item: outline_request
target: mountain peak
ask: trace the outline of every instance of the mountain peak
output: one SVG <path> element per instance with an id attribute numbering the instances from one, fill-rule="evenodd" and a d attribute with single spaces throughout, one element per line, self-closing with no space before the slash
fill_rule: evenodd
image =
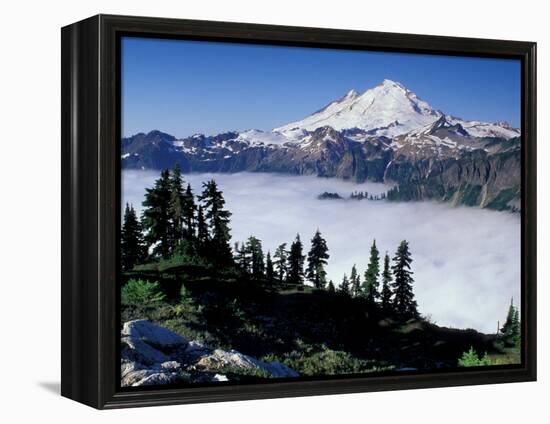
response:
<path id="1" fill-rule="evenodd" d="M 380 86 L 390 88 L 397 88 L 402 90 L 406 92 L 410 91 L 404 86 L 400 83 L 389 79 L 385 79 L 378 85 Z"/>
<path id="2" fill-rule="evenodd" d="M 148 134 L 143 134 L 144 137 L 152 141 L 156 140 L 159 141 L 166 141 L 171 142 L 177 139 L 173 136 L 159 130 L 154 129 L 147 133 Z"/>
<path id="3" fill-rule="evenodd" d="M 377 86 L 358 94 L 355 90 L 351 90 L 345 95 L 303 119 L 275 129 L 274 131 L 284 133 L 298 129 L 311 131 L 324 126 L 330 126 L 337 130 L 357 128 L 368 131 L 375 135 L 393 136 L 403 134 L 414 128 L 422 127 L 437 120 L 442 114 L 420 99 L 412 92 L 406 88 L 400 83 L 386 78 Z M 397 121 L 399 125 L 392 125 Z"/>
<path id="4" fill-rule="evenodd" d="M 348 91 L 344 97 L 346 99 L 355 98 L 359 96 L 359 93 L 354 89 L 352 89 Z"/>
<path id="5" fill-rule="evenodd" d="M 388 79 L 384 79 L 380 84 L 360 94 L 353 90 L 348 91 L 345 95 L 331 102 L 326 106 L 301 120 L 293 122 L 273 130 L 291 138 L 295 138 L 295 134 L 301 134 L 305 131 L 313 131 L 322 127 L 329 126 L 338 131 L 345 130 L 362 130 L 370 136 L 383 136 L 391 138 L 412 132 L 419 134 L 425 131 L 435 131 L 444 127 L 454 127 L 460 123 L 460 128 L 455 128 L 458 132 L 463 131 L 473 137 L 497 137 L 509 139 L 520 135 L 519 130 L 511 128 L 509 124 L 501 122 L 492 124 L 476 121 L 466 121 L 452 116 L 435 109 L 399 82 Z"/>

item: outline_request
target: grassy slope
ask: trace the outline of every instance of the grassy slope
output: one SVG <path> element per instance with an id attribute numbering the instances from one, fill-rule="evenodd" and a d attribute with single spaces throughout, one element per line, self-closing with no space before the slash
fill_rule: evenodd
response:
<path id="1" fill-rule="evenodd" d="M 146 318 L 189 338 L 202 341 L 211 346 L 237 350 L 243 353 L 268 360 L 280 360 L 304 375 L 354 373 L 405 368 L 429 369 L 455 367 L 461 354 L 472 346 L 480 353 L 487 352 L 496 360 L 514 362 L 515 356 L 508 351 L 503 355 L 494 346 L 494 336 L 481 334 L 473 330 L 462 330 L 439 327 L 421 318 L 402 323 L 395 317 L 376 308 L 369 308 L 363 300 L 307 288 L 303 291 L 267 291 L 257 287 L 253 282 L 243 283 L 205 279 L 186 284 L 187 294 L 183 299 L 176 297 L 168 301 L 146 305 L 124 306 L 122 313 L 122 320 Z M 167 290 L 173 293 L 179 291 L 172 287 Z"/>

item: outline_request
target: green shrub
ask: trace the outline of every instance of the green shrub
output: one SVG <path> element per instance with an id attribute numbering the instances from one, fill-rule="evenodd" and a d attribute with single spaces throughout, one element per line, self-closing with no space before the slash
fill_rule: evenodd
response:
<path id="1" fill-rule="evenodd" d="M 121 293 L 121 300 L 123 305 L 147 304 L 162 301 L 166 298 L 165 294 L 161 290 L 158 282 L 150 282 L 146 280 L 136 279 L 130 279 L 123 287 Z"/>
<path id="2" fill-rule="evenodd" d="M 175 271 L 181 269 L 189 269 L 193 268 L 204 269 L 202 270 L 211 268 L 211 264 L 203 258 L 199 256 L 195 256 L 184 253 L 177 253 L 169 258 L 165 259 L 161 259 L 157 264 L 157 268 L 159 272 L 168 272 Z"/>
<path id="3" fill-rule="evenodd" d="M 281 362 L 305 376 L 330 375 L 377 372 L 390 370 L 395 367 L 372 360 L 360 359 L 345 351 L 336 351 L 324 346 L 314 346 L 298 343 L 298 349 L 284 354 L 280 356 L 276 355 L 266 355 L 262 360 L 269 361 L 277 360 Z"/>
<path id="4" fill-rule="evenodd" d="M 185 304 L 186 305 L 193 306 L 195 303 L 193 298 L 190 292 L 183 283 L 180 290 L 180 297 L 181 303 Z"/>
<path id="5" fill-rule="evenodd" d="M 212 266 L 207 260 L 199 256 L 195 256 L 183 253 L 176 252 L 175 254 L 168 258 L 163 258 L 144 264 L 136 265 L 133 270 L 139 272 L 150 272 L 152 271 L 164 273 L 176 273 L 182 271 L 189 271 L 193 272 L 209 270 Z"/>
<path id="6" fill-rule="evenodd" d="M 478 355 L 472 346 L 469 351 L 463 353 L 462 357 L 458 361 L 458 367 L 466 367 L 485 366 L 492 365 L 491 361 L 487 355 L 487 353 L 482 357 L 478 356 Z"/>

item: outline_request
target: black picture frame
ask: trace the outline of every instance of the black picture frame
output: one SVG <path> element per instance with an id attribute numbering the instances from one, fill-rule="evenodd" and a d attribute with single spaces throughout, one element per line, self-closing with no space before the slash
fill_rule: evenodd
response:
<path id="1" fill-rule="evenodd" d="M 62 28 L 62 91 L 61 95 L 62 191 L 62 357 L 61 394 L 98 409 L 298 396 L 532 381 L 536 380 L 536 43 L 525 42 L 296 27 L 106 15 L 98 15 Z M 118 237 L 120 218 L 120 92 L 119 41 L 124 34 L 142 35 L 146 37 L 225 41 L 296 46 L 486 57 L 513 58 L 521 61 L 522 200 L 521 241 L 521 316 L 523 340 L 522 365 L 515 368 L 492 367 L 466 371 L 351 378 L 343 377 L 311 381 L 284 381 L 267 384 L 223 385 L 212 387 L 147 389 L 136 391 L 121 391 L 117 380 L 119 373 L 118 343 L 119 339 L 118 290 Z"/>

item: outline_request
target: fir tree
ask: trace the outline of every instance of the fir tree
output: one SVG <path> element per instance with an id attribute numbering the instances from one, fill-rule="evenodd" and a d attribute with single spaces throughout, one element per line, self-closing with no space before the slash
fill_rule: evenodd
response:
<path id="1" fill-rule="evenodd" d="M 350 295 L 350 283 L 346 274 L 344 274 L 343 279 L 340 285 L 339 290 L 342 294 Z"/>
<path id="2" fill-rule="evenodd" d="M 394 278 L 393 286 L 394 300 L 394 310 L 403 317 L 409 318 L 418 316 L 417 308 L 417 304 L 415 300 L 412 286 L 413 282 L 411 267 L 412 259 L 407 240 L 402 240 L 393 259 L 394 263 L 392 267 Z"/>
<path id="3" fill-rule="evenodd" d="M 327 291 L 331 293 L 334 293 L 335 292 L 335 288 L 334 284 L 332 280 L 329 280 L 328 286 L 327 287 Z"/>
<path id="4" fill-rule="evenodd" d="M 249 270 L 253 278 L 260 279 L 264 277 L 265 267 L 264 256 L 263 254 L 261 240 L 260 240 L 253 236 L 250 236 L 246 243 L 245 250 L 247 261 L 250 266 Z"/>
<path id="5" fill-rule="evenodd" d="M 278 281 L 281 286 L 285 279 L 287 273 L 288 263 L 288 257 L 289 253 L 286 249 L 286 242 L 277 247 L 276 251 L 275 251 L 274 255 L 275 263 L 274 261 L 276 276 Z"/>
<path id="6" fill-rule="evenodd" d="M 127 203 L 125 208 L 124 217 L 121 233 L 121 266 L 123 271 L 127 271 L 132 270 L 135 265 L 144 261 L 146 256 L 146 247 L 143 238 L 141 225 L 138 219 L 134 208 Z"/>
<path id="7" fill-rule="evenodd" d="M 288 276 L 287 281 L 288 283 L 297 286 L 300 290 L 303 286 L 304 274 L 304 262 L 305 258 L 303 254 L 303 246 L 298 233 L 295 240 L 291 245 L 288 261 Z"/>
<path id="8" fill-rule="evenodd" d="M 229 265 L 232 261 L 232 254 L 230 244 L 230 229 L 229 225 L 231 213 L 225 209 L 225 201 L 222 193 L 213 179 L 203 184 L 203 190 L 198 199 L 204 204 L 205 216 L 210 230 L 209 253 L 214 262 L 223 265 Z"/>
<path id="9" fill-rule="evenodd" d="M 376 246 L 376 241 L 374 240 L 370 250 L 370 256 L 369 263 L 364 275 L 363 289 L 363 293 L 366 298 L 370 303 L 374 303 L 378 299 L 379 295 L 378 289 L 379 283 L 378 279 L 380 270 L 379 259 L 379 252 Z"/>
<path id="10" fill-rule="evenodd" d="M 500 335 L 499 337 L 506 347 L 513 347 L 518 345 L 520 341 L 521 337 L 521 333 L 519 316 L 519 312 L 515 307 L 512 299 L 509 307 L 507 317 L 505 322 L 503 326 L 500 331 Z"/>
<path id="11" fill-rule="evenodd" d="M 275 278 L 274 267 L 270 252 L 269 250 L 267 253 L 266 259 L 265 272 L 265 277 L 268 284 L 271 288 L 274 284 Z"/>
<path id="12" fill-rule="evenodd" d="M 203 209 L 201 204 L 198 208 L 197 219 L 197 240 L 201 248 L 207 245 L 210 239 L 207 225 L 205 219 Z"/>
<path id="13" fill-rule="evenodd" d="M 183 220 L 185 227 L 185 235 L 188 240 L 193 240 L 195 236 L 195 216 L 197 208 L 191 186 L 188 182 L 186 190 L 183 197 Z"/>
<path id="14" fill-rule="evenodd" d="M 320 231 L 318 229 L 311 241 L 311 248 L 307 256 L 308 264 L 306 274 L 307 279 L 312 282 L 317 289 L 325 288 L 326 280 L 326 274 L 324 267 L 327 263 L 327 259 L 329 258 L 328 249 L 325 239 L 321 235 Z"/>
<path id="15" fill-rule="evenodd" d="M 169 170 L 164 170 L 161 173 L 160 179 L 156 180 L 154 187 L 146 189 L 145 198 L 142 205 L 144 206 L 142 224 L 145 231 L 145 240 L 150 245 L 154 245 L 152 255 L 158 257 L 167 257 L 171 254 L 173 245 L 171 235 L 170 203 L 171 197 L 171 182 Z"/>
<path id="16" fill-rule="evenodd" d="M 169 204 L 170 228 L 169 237 L 170 235 L 170 244 L 171 252 L 173 252 L 180 243 L 183 238 L 184 212 L 184 202 L 183 181 L 179 165 L 176 165 L 173 169 L 170 179 L 170 200 Z"/>
<path id="17" fill-rule="evenodd" d="M 390 287 L 392 280 L 392 275 L 390 267 L 390 259 L 388 254 L 386 252 L 384 259 L 384 268 L 382 274 L 382 279 L 381 302 L 382 308 L 387 311 L 391 308 L 391 304 L 392 292 Z"/>
<path id="18" fill-rule="evenodd" d="M 235 242 L 234 247 L 234 261 L 238 268 L 242 271 L 246 273 L 250 273 L 250 266 L 249 261 L 247 255 L 246 248 L 244 243 L 239 244 L 238 242 Z"/>
<path id="19" fill-rule="evenodd" d="M 358 273 L 356 268 L 356 264 L 355 263 L 352 267 L 351 271 L 350 276 L 351 294 L 355 297 L 356 297 L 360 296 L 361 292 L 361 286 L 360 277 Z"/>

